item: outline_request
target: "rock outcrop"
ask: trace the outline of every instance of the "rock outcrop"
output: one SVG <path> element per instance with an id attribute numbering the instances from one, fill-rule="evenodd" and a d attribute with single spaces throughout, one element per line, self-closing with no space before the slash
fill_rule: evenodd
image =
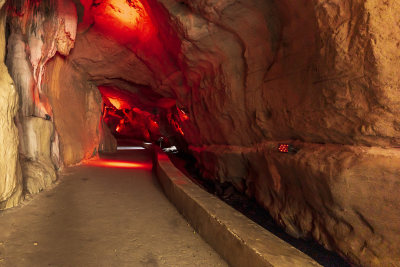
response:
<path id="1" fill-rule="evenodd" d="M 116 148 L 115 139 L 107 131 L 101 123 L 101 98 L 97 88 L 67 63 L 64 59 L 74 46 L 78 20 L 75 4 L 68 0 L 21 1 L 10 2 L 7 7 L 8 14 L 7 53 L 6 64 L 16 86 L 19 97 L 20 107 L 18 115 L 15 119 L 19 134 L 4 134 L 9 138 L 19 138 L 19 155 L 15 155 L 16 165 L 8 164 L 11 172 L 14 167 L 14 177 L 8 177 L 4 183 L 0 183 L 6 185 L 4 195 L 0 201 L 7 201 L 13 204 L 1 206 L 10 207 L 19 203 L 19 197 L 11 198 L 12 192 L 21 197 L 22 185 L 26 193 L 34 194 L 44 189 L 53 183 L 57 178 L 57 170 L 64 165 L 71 165 L 96 155 L 99 149 L 110 151 Z M 14 112 L 19 108 L 15 100 L 5 100 L 8 105 L 1 106 L 8 112 L 6 117 L 10 124 L 9 131 L 14 123 Z M 10 92 L 15 91 L 10 80 Z M 7 149 L 7 153 L 16 153 L 11 149 Z M 10 93 L 8 97 L 16 97 Z M 14 143 L 9 140 L 10 146 Z"/>
<path id="2" fill-rule="evenodd" d="M 179 123 L 190 150 L 196 157 L 205 177 L 233 183 L 242 192 L 257 199 L 290 234 L 305 238 L 312 237 L 328 248 L 335 250 L 355 263 L 367 266 L 396 266 L 399 261 L 399 223 L 400 217 L 398 196 L 400 171 L 399 163 L 400 151 L 395 147 L 400 145 L 398 74 L 397 64 L 399 55 L 395 45 L 400 38 L 397 27 L 380 28 L 378 23 L 384 20 L 387 25 L 396 25 L 399 6 L 393 1 L 354 1 L 349 3 L 341 1 L 212 1 L 147 0 L 142 1 L 157 31 L 158 42 L 165 44 L 163 53 L 169 56 L 169 61 L 152 50 L 133 42 L 128 48 L 137 56 L 127 60 L 138 70 L 124 73 L 129 79 L 129 84 L 144 85 L 162 97 L 175 98 L 178 107 L 186 110 L 190 119 Z M 113 70 L 93 70 L 96 63 L 78 56 L 86 53 L 76 50 L 70 58 L 98 81 L 106 77 L 110 85 Z M 291 143 L 299 148 L 298 154 L 280 154 L 277 148 L 279 143 Z M 126 48 L 107 45 L 101 49 L 115 52 L 102 56 L 101 62 L 113 62 L 107 58 Z M 84 37 L 93 40 L 94 28 Z M 119 87 L 129 90 L 129 86 L 119 83 Z M 91 43 L 78 35 L 77 48 L 79 40 Z"/>
<path id="3" fill-rule="evenodd" d="M 395 192 L 399 190 L 400 152 L 395 146 L 400 146 L 398 74 L 398 27 L 379 28 L 381 20 L 388 25 L 396 25 L 399 6 L 395 1 L 306 1 L 264 1 L 210 0 L 198 1 L 149 0 L 141 2 L 146 12 L 128 34 L 121 37 L 117 17 L 107 17 L 98 10 L 107 10 L 107 1 L 101 1 L 98 6 L 90 8 L 90 1 L 85 1 L 84 22 L 78 32 L 74 49 L 67 60 L 96 85 L 114 86 L 132 92 L 142 99 L 144 105 L 173 98 L 178 108 L 185 111 L 190 119 L 178 121 L 182 136 L 206 178 L 230 182 L 248 196 L 256 198 L 289 233 L 298 237 L 313 238 L 328 248 L 338 252 L 355 263 L 367 266 L 396 266 L 400 259 L 399 251 L 400 221 L 399 198 Z M 279 143 L 290 143 L 299 148 L 298 154 L 280 154 L 277 148 Z M 108 25 L 103 21 L 115 21 Z"/>
<path id="4" fill-rule="evenodd" d="M 23 6 L 8 7 L 10 15 L 8 19 L 9 31 L 7 46 L 7 56 L 6 63 L 10 73 L 17 87 L 21 106 L 16 121 L 19 131 L 19 151 L 22 170 L 24 189 L 28 193 L 37 193 L 47 187 L 57 179 L 56 167 L 60 167 L 59 155 L 51 153 L 57 153 L 57 149 L 51 149 L 53 141 L 57 140 L 52 119 L 53 115 L 52 108 L 42 88 L 42 80 L 46 63 L 59 51 L 67 53 L 69 49 L 63 40 L 67 36 L 73 38 L 73 34 L 60 34 L 66 32 L 65 21 L 70 20 L 69 12 L 63 12 L 64 8 L 59 0 L 59 5 L 52 5 L 52 0 L 44 3 L 26 1 Z M 44 14 L 45 4 L 48 8 L 48 13 Z M 75 28 L 77 23 L 75 18 Z"/>
<path id="5" fill-rule="evenodd" d="M 84 79 L 81 74 L 74 69 L 68 61 L 59 55 L 56 55 L 54 59 L 48 63 L 45 76 L 45 83 L 44 90 L 49 98 L 54 114 L 54 124 L 59 134 L 60 142 L 60 155 L 65 165 L 69 165 L 78 163 L 84 159 L 87 159 L 96 155 L 102 138 L 101 123 L 101 106 L 102 102 L 100 94 L 96 86 Z"/>
<path id="6" fill-rule="evenodd" d="M 37 193 L 51 185 L 57 178 L 55 167 L 52 160 L 51 153 L 51 143 L 54 137 L 54 128 L 52 122 L 41 118 L 32 116 L 24 118 L 21 124 L 22 128 L 19 132 L 20 136 L 20 160 L 25 188 L 28 193 L 33 194 Z"/>
<path id="7" fill-rule="evenodd" d="M 255 197 L 290 234 L 300 237 L 312 237 L 328 248 L 335 250 L 353 262 L 365 266 L 397 266 L 400 261 L 399 245 L 400 219 L 399 199 L 400 155 L 400 132 L 398 127 L 399 103 L 398 57 L 400 53 L 395 44 L 400 40 L 397 24 L 400 7 L 395 1 L 354 1 L 350 3 L 339 1 L 233 1 L 183 1 L 184 4 L 171 1 L 161 1 L 185 34 L 182 49 L 183 60 L 189 66 L 184 71 L 187 83 L 191 85 L 191 94 L 179 102 L 189 110 L 190 120 L 181 126 L 205 177 L 233 183 L 237 188 L 251 197 Z M 277 149 L 279 143 L 291 143 L 300 148 L 298 154 L 280 154 Z M 391 26 L 380 28 L 382 21 Z"/>
<path id="8" fill-rule="evenodd" d="M 18 130 L 14 123 L 14 118 L 18 110 L 18 96 L 17 92 L 4 61 L 6 50 L 5 28 L 6 26 L 6 14 L 5 9 L 3 6 L 5 1 L 0 1 L 0 85 L 0 141 L 0 209 L 12 207 L 20 202 L 22 195 L 22 180 L 21 169 L 18 158 Z"/>

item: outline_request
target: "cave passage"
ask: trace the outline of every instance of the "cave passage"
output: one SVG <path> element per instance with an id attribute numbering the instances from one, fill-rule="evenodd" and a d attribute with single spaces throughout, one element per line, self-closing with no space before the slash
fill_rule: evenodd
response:
<path id="1" fill-rule="evenodd" d="M 223 259 L 193 230 L 163 194 L 151 171 L 152 163 L 151 153 L 145 149 L 140 151 L 121 151 L 117 153 L 105 155 L 84 165 L 70 168 L 64 171 L 58 185 L 50 191 L 46 191 L 28 202 L 24 207 L 0 214 L 0 266 L 197 266 L 227 266 Z"/>
<path id="2" fill-rule="evenodd" d="M 117 144 L 121 145 L 138 144 L 142 143 L 149 144 L 155 144 L 164 149 L 166 148 L 179 146 L 179 141 L 185 135 L 180 125 L 189 119 L 188 115 L 182 110 L 177 108 L 175 104 L 169 104 L 166 108 L 163 104 L 164 100 L 159 103 L 144 104 L 138 96 L 115 87 L 105 86 L 99 86 L 98 88 L 102 96 L 102 121 L 106 124 L 117 141 Z"/>
<path id="3" fill-rule="evenodd" d="M 400 5 L 395 0 L 341 1 L 179 0 L 7 0 L 0 3 L 0 223 L 6 231 L 0 231 L 0 266 L 4 255 L 24 266 L 46 253 L 50 254 L 48 265 L 68 251 L 74 256 L 71 261 L 80 265 L 86 256 L 95 262 L 102 259 L 100 247 L 123 264 L 123 257 L 132 252 L 134 264 L 151 265 L 175 264 L 179 254 L 173 249 L 183 249 L 185 261 L 198 247 L 185 248 L 193 241 L 188 236 L 192 229 L 176 216 L 151 175 L 150 149 L 177 155 L 170 157 L 189 176 L 229 203 L 254 217 L 260 224 L 277 225 L 278 233 L 294 244 L 299 240 L 314 240 L 338 259 L 338 267 L 347 264 L 370 267 L 400 266 L 400 91 L 400 27 Z M 157 233 L 147 228 L 145 223 L 158 221 Z M 195 237 L 204 255 L 210 250 Z M 315 252 L 327 261 L 324 265 L 330 266 L 322 248 Z M 125 246 L 119 246 L 115 240 L 125 235 Z M 18 258 L 17 246 L 29 252 Z M 168 233 L 179 248 L 167 244 Z M 107 246 L 102 230 L 115 246 Z M 172 258 L 164 259 L 159 255 L 171 253 Z M 57 244 L 58 235 L 67 241 Z M 210 256 L 211 266 L 218 257 Z M 13 210 L 26 200 L 27 205 Z M 60 249 L 53 255 L 52 246 Z M 159 250 L 154 240 L 162 243 Z M 189 239 L 178 240 L 181 234 Z M 93 249 L 93 254 L 81 246 Z M 151 241 L 146 246 L 144 237 Z"/>
<path id="4" fill-rule="evenodd" d="M 103 104 L 102 111 L 102 118 L 113 134 L 118 140 L 125 139 L 131 139 L 145 142 L 156 143 L 162 136 L 159 127 L 160 120 L 158 114 L 154 114 L 140 109 L 130 99 L 128 94 L 124 93 L 117 89 L 112 89 L 108 87 L 98 87 L 102 95 Z M 158 111 L 155 107 L 154 111 Z"/>

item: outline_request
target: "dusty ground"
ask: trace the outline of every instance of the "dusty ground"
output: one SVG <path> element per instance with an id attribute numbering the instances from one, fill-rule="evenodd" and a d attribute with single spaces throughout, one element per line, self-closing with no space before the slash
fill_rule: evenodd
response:
<path id="1" fill-rule="evenodd" d="M 171 266 L 228 266 L 215 251 L 204 242 L 193 230 L 165 197 L 149 169 L 122 169 L 87 166 L 79 166 L 65 170 L 58 185 L 53 189 L 42 193 L 30 200 L 25 202 L 23 206 L 0 213 L 0 266 Z M 143 150 L 133 152 L 122 152 L 107 158 L 129 159 L 136 162 L 150 163 L 150 155 Z"/>

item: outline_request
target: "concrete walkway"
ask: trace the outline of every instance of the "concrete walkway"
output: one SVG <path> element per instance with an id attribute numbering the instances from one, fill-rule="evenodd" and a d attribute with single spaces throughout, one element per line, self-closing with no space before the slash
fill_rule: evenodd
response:
<path id="1" fill-rule="evenodd" d="M 151 157 L 148 151 L 123 151 L 108 157 L 102 164 L 117 165 L 116 160 L 135 162 L 140 164 L 135 169 L 110 167 L 80 166 L 66 169 L 60 178 L 59 184 L 52 189 L 35 196 L 32 200 L 27 201 L 20 207 L 0 213 L 0 266 L 143 266 L 228 266 L 220 257 L 188 224 L 164 195 L 151 171 Z"/>

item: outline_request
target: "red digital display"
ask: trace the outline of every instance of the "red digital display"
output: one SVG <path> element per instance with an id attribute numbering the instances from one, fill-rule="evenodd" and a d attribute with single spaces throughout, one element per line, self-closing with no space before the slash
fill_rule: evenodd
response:
<path id="1" fill-rule="evenodd" d="M 289 153 L 289 145 L 287 144 L 279 144 L 278 148 L 279 152 L 284 153 Z"/>

